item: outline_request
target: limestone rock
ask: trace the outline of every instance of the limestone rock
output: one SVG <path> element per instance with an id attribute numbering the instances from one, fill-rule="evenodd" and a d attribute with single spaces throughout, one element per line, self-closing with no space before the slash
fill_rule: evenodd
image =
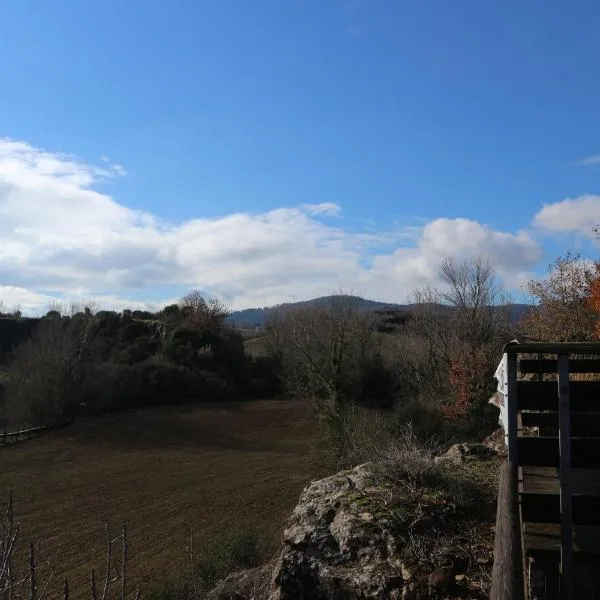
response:
<path id="1" fill-rule="evenodd" d="M 457 512 L 452 498 L 447 490 L 391 480 L 388 471 L 385 475 L 373 464 L 367 463 L 311 483 L 302 493 L 284 531 L 282 549 L 275 561 L 268 566 L 231 575 L 214 590 L 208 600 L 430 600 L 434 598 L 471 598 L 466 575 L 470 564 L 476 564 L 481 552 L 466 555 L 464 549 L 456 549 L 453 535 L 464 535 L 456 520 L 465 516 Z M 470 460 L 493 455 L 490 449 L 480 444 L 458 444 L 446 460 Z M 429 553 L 435 549 L 435 559 L 430 561 Z M 454 577 L 465 574 L 463 579 Z"/>
<path id="2" fill-rule="evenodd" d="M 398 558 L 398 542 L 392 533 L 390 515 L 378 511 L 369 498 L 382 492 L 374 465 L 364 464 L 353 469 L 312 483 L 303 493 L 284 533 L 284 547 L 272 580 L 273 590 L 269 600 L 351 600 L 364 598 L 398 600 L 402 599 L 405 577 L 410 573 Z"/>
<path id="3" fill-rule="evenodd" d="M 497 455 L 503 457 L 507 455 L 507 447 L 505 441 L 505 434 L 504 429 L 501 427 L 495 431 L 484 439 L 482 443 Z"/>
<path id="4" fill-rule="evenodd" d="M 437 463 L 444 462 L 460 465 L 465 461 L 478 460 L 489 460 L 494 456 L 494 452 L 487 446 L 482 443 L 462 443 L 451 446 L 444 455 L 435 459 Z"/>

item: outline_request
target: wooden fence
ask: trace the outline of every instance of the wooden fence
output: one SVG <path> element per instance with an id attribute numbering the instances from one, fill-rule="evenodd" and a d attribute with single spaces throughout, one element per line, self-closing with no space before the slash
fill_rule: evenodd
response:
<path id="1" fill-rule="evenodd" d="M 39 426 L 37 427 L 31 428 L 9 432 L 5 429 L 0 433 L 0 446 L 3 446 L 33 438 L 39 436 L 50 428 L 47 426 Z"/>
<path id="2" fill-rule="evenodd" d="M 600 344 L 511 344 L 506 345 L 503 360 L 498 371 L 502 421 L 507 434 L 508 458 L 502 469 L 498 501 L 494 564 L 490 599 L 495 600 L 588 600 L 600 598 L 600 378 Z M 534 427 L 540 434 L 535 436 L 525 436 L 526 429 Z"/>
<path id="3" fill-rule="evenodd" d="M 51 431 L 65 427 L 73 422 L 73 419 L 66 419 L 51 425 L 45 425 L 8 432 L 6 428 L 0 431 L 0 447 L 5 446 L 24 441 L 37 437 Z"/>

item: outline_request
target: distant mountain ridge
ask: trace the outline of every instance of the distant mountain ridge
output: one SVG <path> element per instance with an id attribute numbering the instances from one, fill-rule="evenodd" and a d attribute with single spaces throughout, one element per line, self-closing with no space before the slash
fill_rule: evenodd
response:
<path id="1" fill-rule="evenodd" d="M 273 307 L 263 307 L 261 308 L 250 308 L 232 312 L 226 319 L 229 323 L 238 327 L 249 328 L 260 327 L 264 326 L 267 314 Z M 357 296 L 348 296 L 362 309 L 372 311 L 385 310 L 383 309 L 400 310 L 410 312 L 415 309 L 416 304 L 401 304 L 382 302 L 364 298 Z M 287 307 L 318 306 L 327 302 L 333 297 L 331 296 L 324 296 L 309 300 L 290 303 L 285 303 L 276 306 Z M 511 304 L 511 319 L 514 323 L 519 320 L 530 306 L 524 304 Z M 440 304 L 441 310 L 450 308 Z"/>

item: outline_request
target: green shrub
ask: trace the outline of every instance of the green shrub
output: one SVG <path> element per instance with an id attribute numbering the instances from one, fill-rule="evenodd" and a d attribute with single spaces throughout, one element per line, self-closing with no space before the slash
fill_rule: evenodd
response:
<path id="1" fill-rule="evenodd" d="M 349 468 L 361 463 L 377 459 L 379 448 L 391 438 L 394 424 L 393 414 L 382 410 L 356 406 L 350 406 L 330 415 L 323 420 L 328 462 L 331 468 Z"/>
<path id="2" fill-rule="evenodd" d="M 197 563 L 195 575 L 205 586 L 210 587 L 235 570 L 257 567 L 267 558 L 268 546 L 263 535 L 256 528 L 249 528 L 220 535 L 214 538 L 201 549 Z"/>

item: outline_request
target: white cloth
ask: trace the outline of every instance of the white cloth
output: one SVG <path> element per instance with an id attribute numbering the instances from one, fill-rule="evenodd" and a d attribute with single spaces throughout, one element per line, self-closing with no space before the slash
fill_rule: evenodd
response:
<path id="1" fill-rule="evenodd" d="M 505 353 L 499 364 L 494 375 L 497 380 L 497 390 L 493 404 L 495 404 L 500 409 L 499 424 L 504 428 L 505 434 L 505 443 L 508 447 L 507 424 L 508 426 L 508 404 L 509 400 L 508 395 L 507 359 L 507 358 Z"/>

